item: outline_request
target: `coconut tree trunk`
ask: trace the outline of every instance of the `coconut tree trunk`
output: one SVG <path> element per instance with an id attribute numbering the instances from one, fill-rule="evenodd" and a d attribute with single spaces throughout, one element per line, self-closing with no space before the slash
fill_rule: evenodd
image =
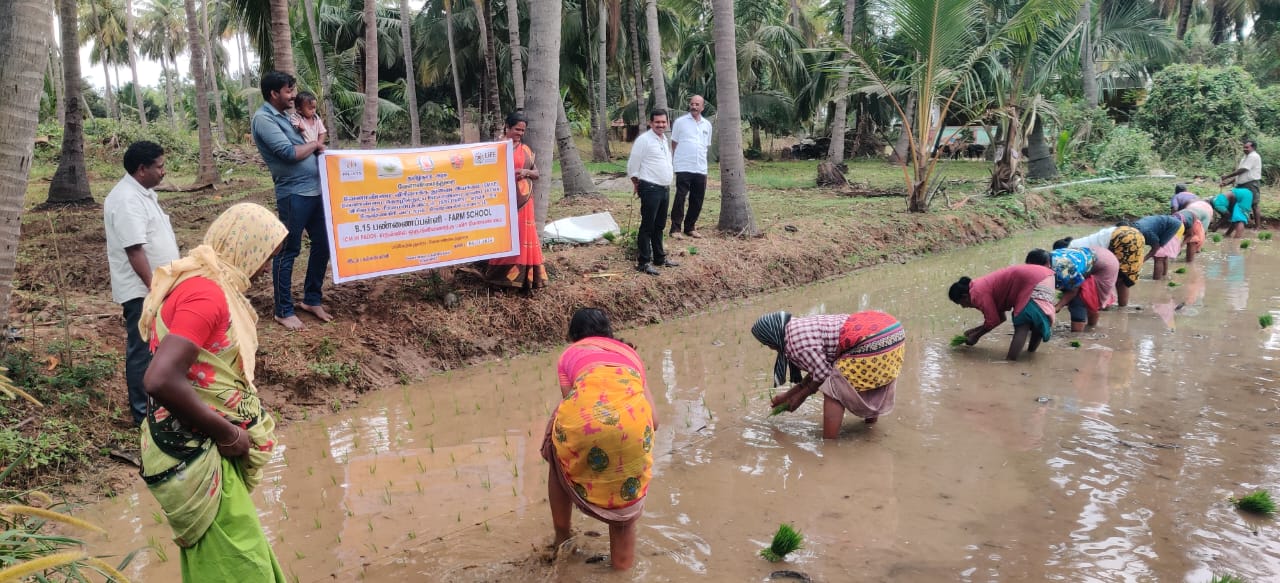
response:
<path id="1" fill-rule="evenodd" d="M 206 79 L 205 66 L 205 40 L 208 38 L 203 35 L 199 17 L 194 0 L 184 0 L 188 31 L 191 74 L 197 85 L 195 93 L 199 148 L 199 158 L 197 175 L 189 189 L 205 188 L 212 185 L 219 179 L 213 156 L 213 134 L 210 126 L 208 94 L 200 85 L 202 80 Z"/>
<path id="2" fill-rule="evenodd" d="M 713 35 L 715 54 L 717 100 L 716 133 L 718 137 L 721 189 L 721 208 L 717 228 L 721 231 L 736 235 L 755 235 L 757 229 L 747 197 L 745 174 L 745 162 L 741 140 L 741 108 L 739 99 L 734 8 L 734 0 L 712 0 L 713 16 Z"/>
<path id="3" fill-rule="evenodd" d="M 418 107 L 417 102 L 417 81 L 414 71 L 414 64 L 411 31 L 412 16 L 409 7 L 408 0 L 400 0 L 400 15 L 401 47 L 406 71 L 405 88 L 405 93 L 410 121 L 410 133 L 411 145 L 415 147 L 421 145 Z M 508 2 L 514 4 L 514 0 L 508 0 Z"/>
<path id="4" fill-rule="evenodd" d="M 62 67 L 65 90 L 66 114 L 59 164 L 51 180 L 46 204 L 87 204 L 93 201 L 88 180 L 84 152 L 82 82 L 78 46 L 78 16 L 76 0 L 60 0 L 60 44 L 69 49 L 62 51 Z M 0 100 L 0 109 L 25 106 L 12 100 Z M 6 22 L 15 26 L 26 20 L 24 15 L 0 23 L 1 28 Z M 5 55 L 0 64 L 14 63 L 9 53 L 0 53 Z M 8 92 L 12 87 L 9 77 L 5 77 L 6 83 L 0 91 Z M 24 151 L 15 145 L 16 149 L 3 151 L 1 155 Z M 11 34 L 24 35 L 27 29 L 19 28 Z M 17 5 L 6 3 L 1 5 L 13 8 L 28 3 L 23 2 Z M 4 181 L 0 186 L 6 188 L 15 183 Z M 13 54 L 22 54 L 23 47 L 10 47 L 19 52 Z M 7 126 L 0 127 L 0 132 L 10 130 Z M 26 183 L 24 179 L 20 184 L 24 191 Z"/>
<path id="5" fill-rule="evenodd" d="M 831 127 L 831 141 L 828 156 L 828 162 L 838 165 L 843 162 L 845 154 L 845 141 L 844 137 L 848 113 L 848 98 L 850 79 L 848 74 L 841 74 L 837 84 L 837 97 L 834 116 Z M 854 15 L 856 10 L 856 0 L 845 0 L 844 4 L 842 40 L 845 46 L 851 46 L 852 40 Z"/>
<path id="6" fill-rule="evenodd" d="M 516 110 L 524 110 L 526 102 L 520 30 L 519 5 L 518 0 L 507 0 L 506 4 L 512 83 Z"/>
<path id="7" fill-rule="evenodd" d="M 642 62 L 639 49 L 638 18 L 635 2 L 639 0 L 623 0 L 629 4 L 627 11 L 629 31 L 629 45 L 633 63 L 634 79 L 634 88 L 637 113 L 637 124 L 641 133 L 647 130 L 646 101 L 644 97 L 645 88 Z"/>
<path id="8" fill-rule="evenodd" d="M 163 50 L 160 59 L 163 74 L 165 78 L 165 83 L 167 107 L 167 111 L 171 128 L 176 131 L 178 128 L 178 121 L 175 110 L 175 93 L 173 85 L 173 75 L 177 68 L 175 61 L 173 71 L 168 68 L 167 50 Z"/>
<path id="9" fill-rule="evenodd" d="M 594 80 L 596 89 L 592 105 L 592 159 L 596 162 L 606 162 L 610 157 L 608 142 L 608 130 L 610 122 L 607 110 L 607 44 L 606 40 L 607 6 L 604 0 L 598 0 L 598 17 L 596 29 L 596 47 L 597 53 Z"/>
<path id="10" fill-rule="evenodd" d="M 1092 19 L 1092 0 L 1084 0 L 1077 14 L 1077 22 L 1081 27 L 1081 68 L 1082 90 L 1088 108 L 1097 108 L 1099 101 L 1099 96 L 1097 80 L 1097 67 L 1094 59 Z"/>
<path id="11" fill-rule="evenodd" d="M 365 0 L 363 11 L 364 37 L 363 55 L 364 69 L 364 104 L 359 142 L 362 147 L 369 149 L 375 148 L 377 144 L 378 104 L 378 40 L 376 16 L 376 2 L 372 0 Z"/>
<path id="12" fill-rule="evenodd" d="M 559 158 L 561 162 L 561 169 L 564 192 L 565 197 L 597 194 L 594 183 L 582 160 L 573 138 L 571 129 L 562 100 L 558 100 L 558 108 L 555 132 L 555 137 Z"/>
<path id="13" fill-rule="evenodd" d="M 294 63 L 288 0 L 270 0 L 269 11 L 272 49 L 271 64 L 274 70 L 281 71 L 296 76 L 296 69 Z"/>
<path id="14" fill-rule="evenodd" d="M 134 89 L 135 104 L 138 111 L 140 123 L 143 128 L 148 127 L 148 122 L 142 90 L 137 73 L 134 20 L 132 8 L 132 0 L 125 0 L 124 4 L 126 27 L 126 44 Z"/>
<path id="15" fill-rule="evenodd" d="M 0 80 L 0 329 L 8 330 L 10 301 L 27 181 L 33 155 L 33 141 L 38 121 L 40 94 L 42 90 L 44 66 L 41 61 L 47 59 L 48 0 L 12 0 L 0 4 Z M 67 51 L 78 59 L 78 50 Z"/>
<path id="16" fill-rule="evenodd" d="M 480 45 L 484 66 L 482 120 L 480 126 L 481 139 L 497 139 L 500 131 L 500 108 L 497 85 L 496 49 L 493 40 L 494 33 L 491 29 L 491 19 L 488 0 L 474 0 L 478 31 L 481 36 Z"/>
<path id="17" fill-rule="evenodd" d="M 241 89 L 246 89 L 250 87 L 250 75 L 247 66 L 248 59 L 247 42 L 247 34 L 235 33 L 240 64 L 240 69 L 239 73 L 241 81 Z"/>
<path id="18" fill-rule="evenodd" d="M 65 90 L 65 83 L 61 65 L 61 51 L 57 43 L 51 40 L 59 38 L 58 17 L 58 4 L 55 0 L 52 4 L 50 24 L 51 32 L 48 55 L 49 59 L 49 73 L 55 96 L 55 114 L 59 125 L 65 124 L 66 117 Z"/>
<path id="19" fill-rule="evenodd" d="M 1176 37 L 1180 42 L 1184 39 L 1188 26 L 1189 20 L 1194 4 L 1193 0 L 1179 0 L 1179 9 L 1176 30 Z"/>
<path id="20" fill-rule="evenodd" d="M 656 0 L 646 0 L 646 28 L 650 62 L 650 70 L 653 84 L 654 108 L 667 110 L 667 100 L 665 82 L 665 76 L 662 62 L 661 43 L 657 12 Z"/>
<path id="21" fill-rule="evenodd" d="M 903 109 L 906 118 L 902 120 L 901 131 L 896 141 L 891 155 L 889 161 L 894 164 L 905 165 L 910 158 L 910 133 L 913 126 L 916 101 L 915 92 L 908 94 L 906 105 Z"/>
<path id="22" fill-rule="evenodd" d="M 322 94 L 321 99 L 324 104 L 324 112 L 326 127 L 332 140 L 337 137 L 338 129 L 335 118 L 335 112 L 332 100 L 333 93 L 330 78 L 328 74 L 326 57 L 320 39 L 314 0 L 305 0 L 304 7 L 306 14 L 312 47 L 317 66 L 317 75 L 319 76 Z"/>
<path id="23" fill-rule="evenodd" d="M 452 79 L 456 102 L 460 136 L 464 134 L 464 129 L 467 125 L 466 111 L 465 104 L 463 100 L 457 64 L 457 57 L 454 39 L 452 0 L 443 0 L 446 22 L 446 30 Z"/>
<path id="24" fill-rule="evenodd" d="M 1015 106 L 1010 114 L 1004 133 L 1003 148 L 994 168 L 989 189 L 994 194 L 1003 194 L 1016 192 L 1020 185 L 1022 176 L 1019 165 L 1021 157 L 1022 141 L 1022 130 L 1018 110 Z"/>
<path id="25" fill-rule="evenodd" d="M 1047 142 L 1045 138 L 1042 118 L 1036 114 L 1027 137 L 1028 161 L 1028 178 L 1042 180 L 1057 178 L 1059 174 L 1054 157 L 1051 153 Z"/>
<path id="26" fill-rule="evenodd" d="M 559 92 L 559 61 L 561 50 L 562 5 L 560 0 L 530 0 L 530 36 L 529 51 L 530 63 L 526 99 L 528 127 L 524 140 L 533 151 L 538 170 L 543 179 L 535 181 L 534 197 L 536 224 L 540 230 L 547 218 L 552 171 L 556 120 L 562 104 Z"/>
<path id="27" fill-rule="evenodd" d="M 110 55 L 110 47 L 104 47 L 100 52 L 101 63 L 103 68 L 104 78 L 104 87 L 106 103 L 108 115 L 115 119 L 119 119 L 119 111 L 116 104 L 114 91 L 113 91 L 109 67 Z M 95 26 L 100 26 L 101 20 L 98 15 L 97 4 L 97 0 L 90 0 L 91 15 L 94 21 Z M 69 45 L 64 44 L 63 46 L 79 47 L 78 39 L 75 44 Z M 100 42 L 100 40 L 95 40 L 95 42 Z"/>
<path id="28" fill-rule="evenodd" d="M 211 35 L 209 10 L 212 2 L 206 0 L 202 3 L 203 27 L 204 35 L 201 40 L 204 44 L 207 67 L 205 71 L 206 75 L 207 90 L 214 105 L 216 123 L 214 128 L 215 145 L 220 146 L 227 141 L 225 130 L 225 117 L 221 95 L 221 90 L 218 82 L 221 72 L 217 64 L 212 46 L 216 41 Z"/>

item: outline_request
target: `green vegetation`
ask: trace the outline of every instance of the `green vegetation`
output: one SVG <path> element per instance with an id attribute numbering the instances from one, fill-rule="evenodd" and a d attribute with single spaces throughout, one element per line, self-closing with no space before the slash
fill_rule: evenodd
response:
<path id="1" fill-rule="evenodd" d="M 1080 348 L 1082 345 L 1080 341 L 1076 340 L 1071 340 L 1073 341 L 1070 341 L 1069 345 L 1074 348 Z"/>
<path id="2" fill-rule="evenodd" d="M 949 344 L 953 347 L 958 347 L 966 344 L 968 340 L 967 336 L 963 334 L 953 336 Z"/>
<path id="3" fill-rule="evenodd" d="M 1216 574 L 1210 582 L 1211 583 L 1246 583 L 1245 580 L 1237 576 L 1229 574 Z"/>
<path id="4" fill-rule="evenodd" d="M 1247 249 L 1250 245 L 1250 240 L 1245 239 L 1247 240 L 1242 240 L 1240 243 L 1240 249 Z"/>
<path id="5" fill-rule="evenodd" d="M 772 417 L 788 411 L 788 404 L 784 403 L 774 407 L 769 415 Z"/>
<path id="6" fill-rule="evenodd" d="M 1217 243 L 1221 242 L 1223 238 L 1221 234 L 1215 233 L 1213 235 L 1212 233 L 1212 238 L 1213 242 Z"/>
<path id="7" fill-rule="evenodd" d="M 343 384 L 348 384 L 360 373 L 360 367 L 358 363 L 350 362 L 326 362 L 316 363 L 308 363 L 308 369 L 317 374 L 329 378 L 338 383 Z"/>
<path id="8" fill-rule="evenodd" d="M 1266 231 L 1258 233 L 1258 239 L 1266 241 L 1272 239 L 1272 233 Z"/>
<path id="9" fill-rule="evenodd" d="M 1273 322 L 1273 318 L 1272 314 L 1268 313 L 1260 316 L 1258 320 L 1261 328 L 1268 328 L 1272 326 Z"/>
<path id="10" fill-rule="evenodd" d="M 1177 274 L 1184 274 L 1187 272 L 1187 268 L 1183 267 L 1181 267 L 1175 270 L 1176 275 Z"/>
<path id="11" fill-rule="evenodd" d="M 1257 89 L 1250 75 L 1239 67 L 1207 67 L 1202 65 L 1174 64 L 1153 75 L 1150 93 L 1138 112 L 1136 123 L 1152 135 L 1155 148 L 1167 158 L 1195 160 L 1213 166 L 1232 167 L 1239 156 L 1241 136 L 1251 136 L 1259 132 L 1253 112 Z"/>
<path id="12" fill-rule="evenodd" d="M 786 555 L 802 548 L 803 535 L 789 524 L 781 524 L 774 536 L 769 547 L 761 550 L 760 555 L 771 562 L 783 561 Z"/>
<path id="13" fill-rule="evenodd" d="M 1259 490 L 1238 498 L 1232 498 L 1231 502 L 1240 511 L 1267 517 L 1274 515 L 1276 511 L 1276 505 L 1268 491 L 1264 490 Z"/>
<path id="14" fill-rule="evenodd" d="M 1167 284 L 1168 287 L 1178 287 L 1176 286 L 1180 285 L 1173 281 L 1169 281 Z"/>
<path id="15" fill-rule="evenodd" d="M 1101 174 L 1114 174 L 1118 175 L 1133 174 L 1145 174 L 1158 163 L 1158 159 L 1154 152 L 1151 136 L 1142 130 L 1124 126 L 1115 128 L 1100 149 L 1096 164 L 1097 171 Z"/>

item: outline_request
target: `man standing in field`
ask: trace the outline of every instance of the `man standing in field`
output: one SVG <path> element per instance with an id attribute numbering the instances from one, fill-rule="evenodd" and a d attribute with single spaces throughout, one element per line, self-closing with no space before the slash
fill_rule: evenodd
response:
<path id="1" fill-rule="evenodd" d="M 651 275 L 661 274 L 653 265 L 675 267 L 679 265 L 667 259 L 662 240 L 668 209 L 669 189 L 673 176 L 671 155 L 665 134 L 668 122 L 667 110 L 655 109 L 650 112 L 650 130 L 637 137 L 632 146 L 627 172 L 640 199 L 641 222 L 637 236 L 638 260 L 637 271 Z"/>
<path id="2" fill-rule="evenodd" d="M 322 285 L 330 256 L 320 186 L 318 155 L 326 149 L 319 139 L 306 142 L 286 113 L 292 106 L 296 91 L 296 79 L 290 74 L 271 70 L 262 77 L 260 89 L 265 102 L 254 115 L 252 121 L 252 137 L 271 173 L 275 189 L 277 210 L 280 220 L 288 228 L 288 236 L 280 253 L 275 256 L 272 263 L 275 320 L 290 330 L 303 330 L 305 326 L 295 313 L 292 292 L 293 265 L 301 250 L 302 235 L 305 230 L 310 240 L 310 251 L 305 279 L 303 301 L 297 307 L 324 322 L 332 321 L 332 317 L 322 306 Z"/>
<path id="3" fill-rule="evenodd" d="M 1260 187 L 1262 175 L 1262 162 L 1259 154 L 1256 150 L 1256 142 L 1247 139 L 1243 144 L 1244 154 L 1235 171 L 1220 178 L 1220 186 L 1225 186 L 1234 178 L 1235 187 L 1248 189 L 1253 193 L 1253 199 L 1252 218 L 1255 228 L 1261 229 L 1260 198 Z"/>
<path id="4" fill-rule="evenodd" d="M 703 96 L 695 95 L 690 100 L 688 113 L 675 121 L 672 126 L 671 138 L 676 185 L 676 192 L 671 213 L 671 237 L 678 240 L 686 236 L 697 239 L 702 237 L 695 229 L 704 201 L 708 171 L 707 153 L 713 132 L 712 124 L 701 115 L 705 104 Z M 685 213 L 686 194 L 689 212 Z"/>
<path id="5" fill-rule="evenodd" d="M 103 211 L 107 253 L 113 301 L 122 305 L 126 331 L 125 375 L 130 411 L 134 425 L 139 425 L 148 413 L 148 400 L 143 384 L 143 377 L 151 360 L 151 351 L 140 335 L 139 326 L 144 300 L 150 289 L 154 270 L 181 258 L 169 217 L 158 204 L 157 193 L 153 190 L 165 177 L 164 148 L 148 140 L 131 144 L 122 159 L 126 174 L 113 188 L 104 200 Z"/>

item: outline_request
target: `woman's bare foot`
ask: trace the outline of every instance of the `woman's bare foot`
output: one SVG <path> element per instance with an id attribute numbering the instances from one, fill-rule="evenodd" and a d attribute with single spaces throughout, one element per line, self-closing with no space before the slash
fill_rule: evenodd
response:
<path id="1" fill-rule="evenodd" d="M 300 331 L 305 329 L 305 325 L 295 314 L 287 317 L 275 317 L 275 320 L 289 330 L 294 331 Z"/>
<path id="2" fill-rule="evenodd" d="M 868 425 L 874 424 L 878 421 L 878 417 L 868 417 L 864 419 L 864 423 Z"/>
<path id="3" fill-rule="evenodd" d="M 314 316 L 323 322 L 331 322 L 333 318 L 323 307 L 318 305 L 314 306 L 305 304 L 298 304 L 297 308 Z"/>

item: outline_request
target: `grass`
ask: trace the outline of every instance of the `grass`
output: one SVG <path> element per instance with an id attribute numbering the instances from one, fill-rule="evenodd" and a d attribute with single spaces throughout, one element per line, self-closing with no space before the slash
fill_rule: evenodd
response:
<path id="1" fill-rule="evenodd" d="M 781 524 L 774 536 L 769 547 L 761 550 L 760 555 L 771 562 L 778 562 L 784 560 L 786 555 L 802 548 L 803 535 L 789 524 Z"/>
<path id="2" fill-rule="evenodd" d="M 1269 313 L 1259 316 L 1258 320 L 1260 327 L 1264 328 L 1268 328 L 1272 326 L 1273 322 L 1273 316 Z"/>
<path id="3" fill-rule="evenodd" d="M 1232 498 L 1231 502 L 1240 511 L 1266 517 L 1270 517 L 1274 515 L 1276 511 L 1276 505 L 1267 490 L 1259 490 L 1238 498 Z"/>

